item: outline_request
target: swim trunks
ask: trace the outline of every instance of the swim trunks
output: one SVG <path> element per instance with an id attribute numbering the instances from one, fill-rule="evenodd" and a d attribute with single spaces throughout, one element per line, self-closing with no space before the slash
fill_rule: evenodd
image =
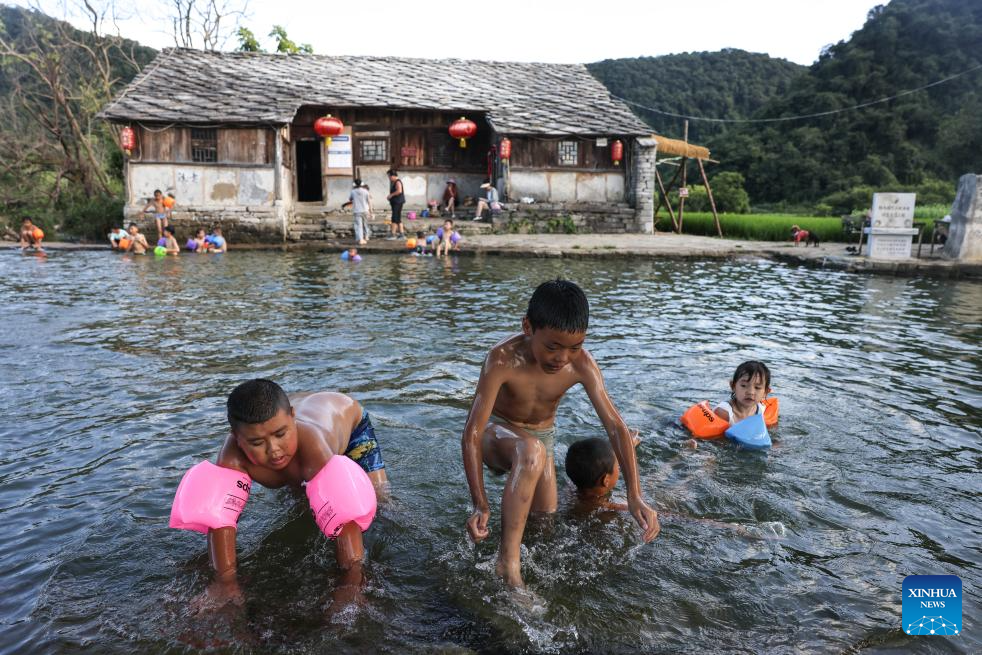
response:
<path id="1" fill-rule="evenodd" d="M 373 426 L 370 420 L 367 410 L 364 410 L 361 421 L 351 434 L 347 448 L 344 454 L 360 465 L 367 474 L 374 471 L 384 469 L 384 464 Z"/>
<path id="2" fill-rule="evenodd" d="M 555 424 L 547 428 L 541 429 L 533 429 L 517 426 L 504 418 L 492 413 L 489 421 L 496 424 L 510 429 L 519 428 L 523 430 L 541 441 L 544 446 L 548 456 L 554 457 L 554 448 L 557 431 Z"/>
<path id="3" fill-rule="evenodd" d="M 156 214 L 155 215 L 155 219 L 165 220 L 167 218 L 167 214 L 165 213 L 158 213 Z"/>

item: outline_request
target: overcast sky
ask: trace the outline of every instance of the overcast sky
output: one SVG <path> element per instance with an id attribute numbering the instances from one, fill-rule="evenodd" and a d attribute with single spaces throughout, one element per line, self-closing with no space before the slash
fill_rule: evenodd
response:
<path id="1" fill-rule="evenodd" d="M 611 0 L 578 3 L 549 0 L 501 0 L 479 3 L 443 0 L 340 2 L 309 0 L 251 0 L 243 24 L 253 30 L 268 50 L 272 42 L 266 36 L 274 24 L 283 25 L 292 41 L 311 44 L 317 54 L 364 55 L 533 61 L 565 63 L 732 48 L 764 53 L 807 65 L 816 60 L 823 46 L 843 40 L 863 25 L 868 10 L 884 1 L 858 0 Z M 174 45 L 167 14 L 168 0 L 116 0 L 128 17 L 118 23 L 123 35 L 157 48 Z M 65 7 L 76 0 L 41 0 L 41 5 L 50 15 L 65 17 Z M 13 0 L 13 4 L 29 5 L 25 0 Z M 76 25 L 85 26 L 84 21 L 72 20 Z M 217 0 L 233 4 L 239 0 Z M 234 49 L 233 41 L 225 49 Z M 92 0 L 104 4 L 109 0 Z"/>

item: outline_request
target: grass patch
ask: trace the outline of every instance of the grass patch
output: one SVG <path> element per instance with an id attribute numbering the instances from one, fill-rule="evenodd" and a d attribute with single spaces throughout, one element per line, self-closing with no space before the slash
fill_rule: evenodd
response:
<path id="1" fill-rule="evenodd" d="M 720 214 L 720 221 L 724 237 L 728 238 L 767 241 L 790 241 L 790 227 L 796 224 L 801 228 L 817 234 L 822 241 L 845 241 L 841 218 L 801 216 L 787 214 Z M 683 224 L 683 233 L 695 235 L 716 236 L 716 230 L 712 215 L 708 212 L 685 212 Z M 672 225 L 669 216 L 660 214 L 656 227 L 663 231 L 672 231 Z"/>

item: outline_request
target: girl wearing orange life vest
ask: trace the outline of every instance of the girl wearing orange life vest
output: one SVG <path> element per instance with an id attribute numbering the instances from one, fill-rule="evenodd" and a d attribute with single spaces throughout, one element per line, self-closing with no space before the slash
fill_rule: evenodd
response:
<path id="1" fill-rule="evenodd" d="M 682 416 L 682 425 L 691 431 L 697 438 L 713 438 L 722 436 L 729 427 L 752 415 L 763 414 L 766 426 L 777 424 L 779 407 L 777 398 L 766 396 L 771 392 L 770 383 L 770 372 L 766 365 L 756 360 L 751 360 L 742 363 L 738 366 L 730 382 L 731 394 L 729 399 L 721 402 L 711 409 L 708 402 L 703 401 L 689 408 Z"/>

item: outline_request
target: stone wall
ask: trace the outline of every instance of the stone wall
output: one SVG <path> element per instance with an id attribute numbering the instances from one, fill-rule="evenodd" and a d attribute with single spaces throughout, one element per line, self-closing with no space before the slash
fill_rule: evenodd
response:
<path id="1" fill-rule="evenodd" d="M 632 186 L 631 199 L 635 209 L 635 217 L 636 231 L 647 234 L 654 233 L 654 211 L 657 195 L 655 189 L 655 164 L 657 152 L 657 141 L 652 138 L 637 138 L 633 161 L 633 168 L 631 176 Z"/>
<path id="2" fill-rule="evenodd" d="M 952 206 L 949 233 L 943 253 L 945 257 L 967 261 L 982 261 L 982 175 L 968 174 L 960 177 L 956 198 Z"/>
<path id="3" fill-rule="evenodd" d="M 569 233 L 570 227 L 577 233 L 638 233 L 636 210 L 625 203 L 506 203 L 501 214 L 493 218 L 494 231 L 502 233 Z"/>
<path id="4" fill-rule="evenodd" d="M 172 212 L 170 222 L 175 228 L 177 239 L 182 243 L 200 229 L 208 230 L 216 225 L 221 227 L 224 235 L 232 243 L 276 243 L 284 241 L 284 220 L 282 207 L 238 207 L 229 209 L 188 210 L 180 209 Z M 126 225 L 132 222 L 137 223 L 144 234 L 154 242 L 157 237 L 155 220 L 152 213 L 145 213 L 132 207 L 126 207 L 124 211 L 124 221 Z"/>
<path id="5" fill-rule="evenodd" d="M 537 203 L 588 202 L 598 203 L 602 202 L 625 203 L 624 173 L 618 172 L 561 171 L 520 169 L 512 168 L 509 175 L 510 200 L 518 201 L 523 197 L 533 198 Z"/>

